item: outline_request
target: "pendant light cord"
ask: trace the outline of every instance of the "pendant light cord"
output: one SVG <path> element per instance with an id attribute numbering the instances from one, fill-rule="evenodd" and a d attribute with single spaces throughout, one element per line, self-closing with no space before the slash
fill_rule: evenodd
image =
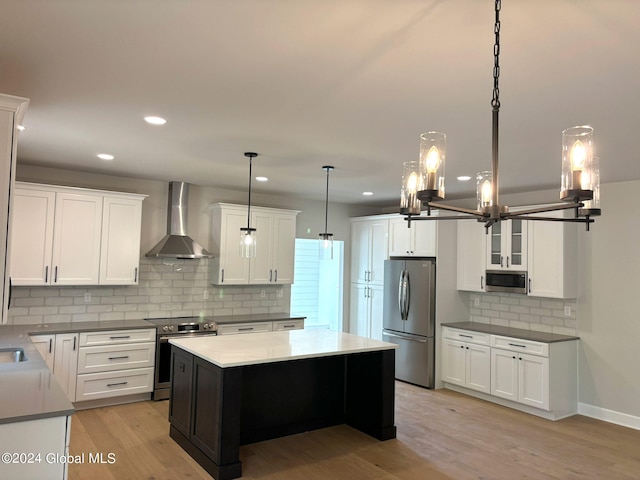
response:
<path id="1" fill-rule="evenodd" d="M 251 183 L 252 177 L 252 158 L 254 158 L 250 156 L 249 159 L 249 183 L 248 200 L 247 229 L 251 228 L 250 227 L 250 219 L 251 197 Z"/>
<path id="2" fill-rule="evenodd" d="M 330 170 L 327 166 L 326 171 L 326 190 L 325 211 L 325 227 L 324 231 L 326 235 L 327 232 L 328 226 L 328 206 L 329 184 L 329 172 Z"/>

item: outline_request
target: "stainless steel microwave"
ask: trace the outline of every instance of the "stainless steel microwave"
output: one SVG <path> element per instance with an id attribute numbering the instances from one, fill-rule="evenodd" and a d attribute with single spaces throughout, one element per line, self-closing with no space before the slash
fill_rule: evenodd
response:
<path id="1" fill-rule="evenodd" d="M 489 270 L 486 271 L 485 287 L 485 291 L 492 292 L 504 292 L 526 294 L 527 292 L 527 271 L 521 271 Z"/>

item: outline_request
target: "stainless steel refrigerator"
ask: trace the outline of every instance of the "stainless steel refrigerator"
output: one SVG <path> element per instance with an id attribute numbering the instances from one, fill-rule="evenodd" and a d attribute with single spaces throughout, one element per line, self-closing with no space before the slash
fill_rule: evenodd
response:
<path id="1" fill-rule="evenodd" d="M 434 258 L 393 257 L 385 261 L 384 270 L 383 321 L 383 340 L 398 344 L 396 355 L 395 374 L 397 379 L 428 388 L 434 388 L 435 378 L 435 277 L 436 267 Z"/>

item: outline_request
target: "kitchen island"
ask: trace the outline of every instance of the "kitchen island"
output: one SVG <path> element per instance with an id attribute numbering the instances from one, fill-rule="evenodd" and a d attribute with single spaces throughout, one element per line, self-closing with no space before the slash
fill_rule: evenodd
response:
<path id="1" fill-rule="evenodd" d="M 217 480 L 226 480 L 242 476 L 238 449 L 242 445 L 344 423 L 380 440 L 395 439 L 394 412 L 394 386 L 395 344 L 328 330 L 296 330 L 213 337 L 172 339 L 172 390 L 170 400 L 170 436 Z"/>

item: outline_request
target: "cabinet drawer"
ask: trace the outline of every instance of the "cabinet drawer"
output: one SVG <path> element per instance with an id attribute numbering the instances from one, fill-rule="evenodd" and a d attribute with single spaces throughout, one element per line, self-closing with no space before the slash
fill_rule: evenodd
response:
<path id="1" fill-rule="evenodd" d="M 144 368 L 153 366 L 155 357 L 155 342 L 147 342 L 138 344 L 108 345 L 82 347 L 79 349 L 78 368 L 78 374 L 119 370 L 133 368 Z"/>
<path id="2" fill-rule="evenodd" d="M 151 392 L 153 390 L 154 372 L 153 366 L 147 368 L 77 375 L 76 401 L 82 401 Z"/>
<path id="3" fill-rule="evenodd" d="M 291 330 L 300 329 L 304 328 L 304 319 L 297 319 L 295 320 L 279 320 L 273 322 L 273 331 Z"/>
<path id="4" fill-rule="evenodd" d="M 442 327 L 442 332 L 443 338 L 447 338 L 461 341 L 471 343 L 482 345 L 490 345 L 490 335 L 485 333 L 478 332 L 465 330 L 461 330 L 448 327 Z"/>
<path id="5" fill-rule="evenodd" d="M 85 332 L 80 334 L 79 346 L 107 345 L 116 344 L 150 342 L 155 341 L 156 334 L 156 330 L 152 328 L 148 329 L 128 330 L 105 331 Z"/>
<path id="6" fill-rule="evenodd" d="M 492 337 L 491 346 L 507 350 L 520 352 L 547 357 L 549 354 L 549 346 L 547 343 L 543 343 L 510 337 L 505 337 L 493 335 Z"/>
<path id="7" fill-rule="evenodd" d="M 228 324 L 218 325 L 218 335 L 233 334 L 249 333 L 264 332 L 272 331 L 272 322 L 254 322 L 252 323 Z"/>

